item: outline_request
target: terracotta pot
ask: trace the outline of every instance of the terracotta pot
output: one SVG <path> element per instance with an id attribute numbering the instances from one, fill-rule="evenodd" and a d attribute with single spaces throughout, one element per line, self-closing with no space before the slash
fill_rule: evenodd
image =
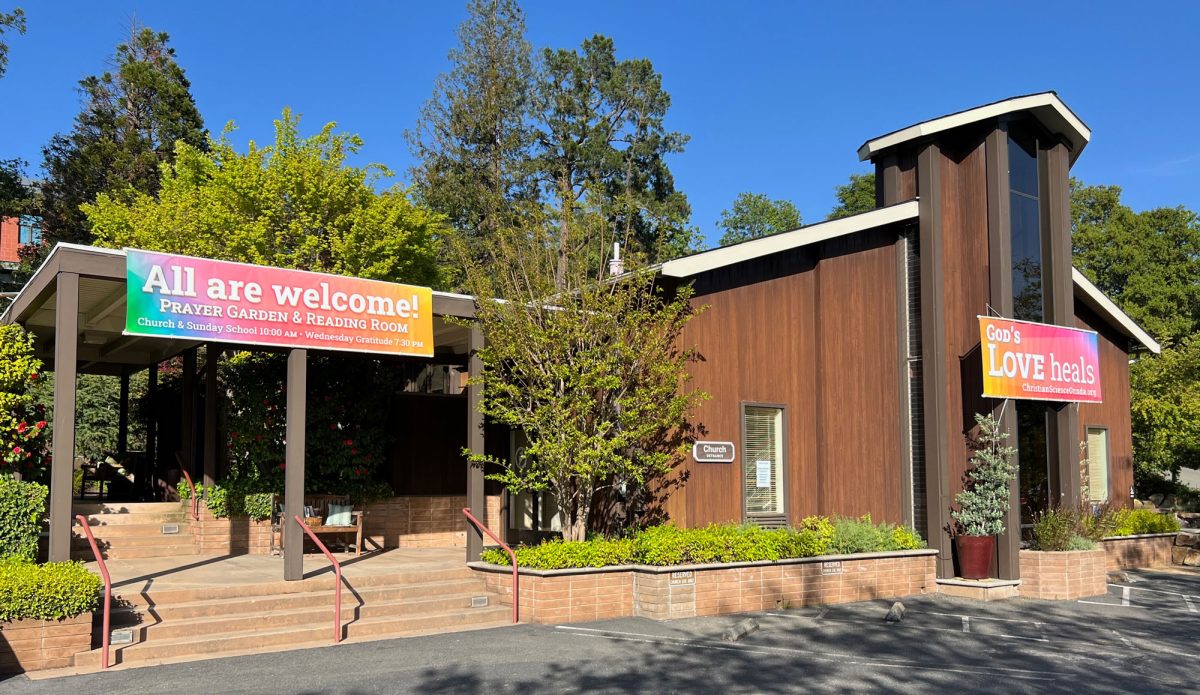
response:
<path id="1" fill-rule="evenodd" d="M 967 579 L 985 579 L 989 577 L 989 570 L 994 551 L 995 536 L 956 536 L 955 541 L 959 562 L 961 577 Z"/>

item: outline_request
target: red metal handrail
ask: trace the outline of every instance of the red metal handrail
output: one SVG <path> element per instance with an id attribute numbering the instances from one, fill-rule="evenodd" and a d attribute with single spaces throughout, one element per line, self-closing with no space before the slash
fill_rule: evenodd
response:
<path id="1" fill-rule="evenodd" d="M 342 634 L 341 623 L 341 569 L 340 564 L 327 548 L 311 530 L 299 515 L 294 515 L 294 520 L 332 563 L 335 573 L 335 605 L 334 628 L 334 643 L 340 643 Z"/>
<path id="2" fill-rule="evenodd" d="M 198 497 L 196 492 L 196 488 L 190 476 L 185 468 L 181 468 L 181 471 L 189 486 L 190 490 L 192 505 L 192 515 L 194 520 L 198 521 Z"/>
<path id="3" fill-rule="evenodd" d="M 475 526 L 479 530 L 501 546 L 507 553 L 510 557 L 513 569 L 512 575 L 513 593 L 513 623 L 519 623 L 519 576 L 518 565 L 515 553 L 510 546 L 505 543 L 489 529 L 478 521 L 471 513 L 470 508 L 463 508 L 462 512 Z"/>
<path id="4" fill-rule="evenodd" d="M 75 519 L 81 524 L 90 546 L 100 569 L 104 585 L 103 625 L 102 644 L 102 656 L 101 665 L 102 669 L 107 669 L 109 665 L 110 629 L 110 613 L 112 585 L 109 573 L 102 557 L 87 519 L 84 515 L 76 515 Z"/>

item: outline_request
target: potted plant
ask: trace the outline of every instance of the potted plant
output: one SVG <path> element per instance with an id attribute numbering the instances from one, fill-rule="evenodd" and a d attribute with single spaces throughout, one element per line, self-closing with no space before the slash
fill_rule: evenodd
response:
<path id="1" fill-rule="evenodd" d="M 979 429 L 976 448 L 970 460 L 971 468 L 967 471 L 965 489 L 955 497 L 958 508 L 950 511 L 955 523 L 955 542 L 962 578 L 984 579 L 990 576 L 988 572 L 995 545 L 995 537 L 1005 531 L 1004 520 L 1010 508 L 1009 486 L 1016 473 L 1012 462 L 1016 449 L 1005 445 L 1009 433 L 1002 431 L 999 419 L 990 413 L 974 415 Z"/>

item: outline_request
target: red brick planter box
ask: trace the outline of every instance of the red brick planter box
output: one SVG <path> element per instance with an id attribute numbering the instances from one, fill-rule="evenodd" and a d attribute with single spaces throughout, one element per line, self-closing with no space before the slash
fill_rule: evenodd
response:
<path id="1" fill-rule="evenodd" d="M 1164 533 L 1114 537 L 1103 539 L 1100 544 L 1106 555 L 1106 567 L 1107 571 L 1147 567 L 1160 567 L 1172 565 L 1172 550 L 1176 533 Z"/>
<path id="2" fill-rule="evenodd" d="M 44 669 L 69 667 L 74 665 L 75 654 L 91 650 L 92 626 L 92 613 L 87 613 L 76 617 L 57 621 L 23 620 L 0 623 L 0 673 L 17 673 Z"/>
<path id="3" fill-rule="evenodd" d="M 1100 548 L 1095 550 L 1055 552 L 1021 550 L 1019 556 L 1021 581 L 1019 592 L 1020 597 L 1056 600 L 1070 600 L 1107 594 L 1106 552 Z"/>
<path id="4" fill-rule="evenodd" d="M 658 567 L 638 565 L 561 570 L 520 570 L 521 620 L 542 623 L 561 623 L 638 616 L 659 620 L 899 597 L 937 592 L 934 549 L 755 562 Z M 470 567 L 484 574 L 489 589 L 500 594 L 502 602 L 512 605 L 511 567 L 471 562 Z"/>

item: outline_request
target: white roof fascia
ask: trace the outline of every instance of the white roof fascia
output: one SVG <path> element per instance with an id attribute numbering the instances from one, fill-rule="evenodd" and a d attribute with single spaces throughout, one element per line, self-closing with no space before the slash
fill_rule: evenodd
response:
<path id="1" fill-rule="evenodd" d="M 663 276 L 682 278 L 738 263 L 846 235 L 916 218 L 918 214 L 918 200 L 909 201 L 851 216 L 814 224 L 794 230 L 707 251 L 665 262 L 660 266 Z"/>
<path id="2" fill-rule="evenodd" d="M 858 149 L 859 161 L 866 161 L 882 151 L 911 140 L 1015 112 L 1039 109 L 1052 109 L 1083 145 L 1090 141 L 1091 131 L 1066 105 L 1054 92 L 1045 92 L 1005 100 L 922 122 L 868 141 Z M 1080 145 L 1074 154 L 1081 150 Z"/>
<path id="3" fill-rule="evenodd" d="M 1153 354 L 1161 354 L 1161 346 L 1126 314 L 1118 307 L 1078 269 L 1072 267 L 1072 276 L 1074 284 L 1092 301 L 1093 307 L 1102 313 L 1148 349 Z"/>

